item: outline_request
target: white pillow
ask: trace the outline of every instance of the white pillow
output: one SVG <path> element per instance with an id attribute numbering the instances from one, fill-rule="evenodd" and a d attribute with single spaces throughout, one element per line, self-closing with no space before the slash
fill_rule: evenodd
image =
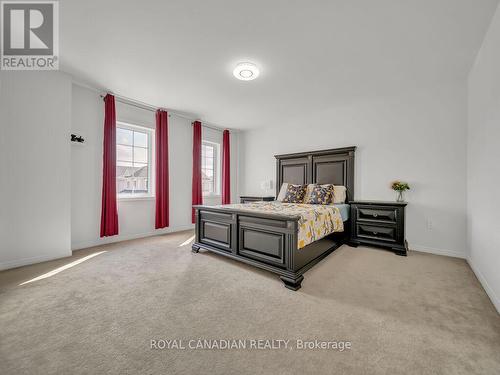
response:
<path id="1" fill-rule="evenodd" d="M 276 200 L 280 202 L 282 202 L 286 195 L 287 190 L 288 186 L 288 183 L 283 183 L 281 187 L 278 195 Z"/>
<path id="2" fill-rule="evenodd" d="M 334 191 L 333 204 L 340 204 L 345 203 L 346 199 L 346 187 L 344 186 L 338 186 L 334 185 Z"/>

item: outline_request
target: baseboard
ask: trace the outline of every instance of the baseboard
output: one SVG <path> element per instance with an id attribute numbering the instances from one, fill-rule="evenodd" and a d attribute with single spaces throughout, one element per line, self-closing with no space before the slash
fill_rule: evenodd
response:
<path id="1" fill-rule="evenodd" d="M 13 260 L 12 261 L 0 262 L 0 271 L 19 267 L 29 265 L 62 258 L 68 257 L 72 255 L 72 252 L 67 252 L 59 254 L 46 254 L 34 257 L 25 258 Z"/>
<path id="2" fill-rule="evenodd" d="M 500 314 L 500 300 L 488 283 L 486 279 L 480 271 L 478 267 L 474 264 L 470 258 L 466 258 L 466 260 L 472 270 L 481 284 L 483 288 L 492 302 L 496 309 L 499 314 Z"/>
<path id="3" fill-rule="evenodd" d="M 141 238 L 160 235 L 192 229 L 194 229 L 194 224 L 187 225 L 157 230 L 145 233 L 117 236 L 98 239 L 72 244 L 71 250 L 76 250 L 106 244 Z M 72 252 L 58 254 L 46 254 L 34 257 L 25 258 L 13 260 L 12 261 L 0 262 L 0 271 L 43 262 L 54 260 L 71 256 Z"/>
<path id="4" fill-rule="evenodd" d="M 462 253 L 455 251 L 435 248 L 413 244 L 409 246 L 410 250 L 435 254 L 435 255 L 439 255 L 453 257 L 464 259 L 466 258 L 464 253 Z"/>
<path id="5" fill-rule="evenodd" d="M 129 240 L 142 238 L 167 234 L 187 230 L 194 229 L 194 224 L 189 224 L 187 225 L 167 228 L 159 230 L 156 230 L 144 233 L 132 234 L 119 235 L 111 237 L 99 238 L 87 241 L 80 242 L 72 244 L 72 250 L 77 250 L 97 246 L 112 243 L 120 242 Z"/>

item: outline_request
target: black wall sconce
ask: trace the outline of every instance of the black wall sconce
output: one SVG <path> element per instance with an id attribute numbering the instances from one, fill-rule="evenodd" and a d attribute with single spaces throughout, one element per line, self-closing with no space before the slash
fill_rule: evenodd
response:
<path id="1" fill-rule="evenodd" d="M 84 143 L 84 138 L 81 136 L 75 134 L 71 134 L 71 142 L 82 143 Z"/>

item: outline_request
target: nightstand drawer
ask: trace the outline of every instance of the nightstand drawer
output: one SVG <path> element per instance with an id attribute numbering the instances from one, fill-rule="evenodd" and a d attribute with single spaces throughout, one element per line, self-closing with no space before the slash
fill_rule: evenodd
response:
<path id="1" fill-rule="evenodd" d="M 257 198 L 243 197 L 241 198 L 240 199 L 240 203 L 247 203 L 259 201 L 262 201 L 262 199 Z"/>
<path id="2" fill-rule="evenodd" d="M 240 203 L 247 203 L 261 201 L 274 201 L 276 197 L 272 196 L 240 196 Z"/>
<path id="3" fill-rule="evenodd" d="M 397 208 L 386 207 L 374 207 L 360 206 L 356 206 L 356 219 L 363 221 L 375 221 L 391 223 L 396 223 L 397 217 Z"/>
<path id="4" fill-rule="evenodd" d="M 397 242 L 397 235 L 396 226 L 385 226 L 373 225 L 369 224 L 357 223 L 355 229 L 356 231 L 355 236 L 359 238 L 378 240 L 392 242 Z"/>

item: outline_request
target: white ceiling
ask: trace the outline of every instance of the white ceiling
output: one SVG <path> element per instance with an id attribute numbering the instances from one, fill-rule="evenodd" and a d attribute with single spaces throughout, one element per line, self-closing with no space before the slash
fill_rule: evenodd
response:
<path id="1" fill-rule="evenodd" d="M 395 93 L 406 88 L 465 79 L 499 0 L 266 0 L 178 0 L 156 1 L 120 0 L 60 0 L 60 38 L 61 68 L 84 82 L 148 103 L 190 113 L 207 121 L 232 128 L 253 128 L 262 126 L 285 125 L 293 116 L 344 104 L 359 97 L 381 93 Z M 254 62 L 262 69 L 258 80 L 249 82 L 237 81 L 232 74 L 235 63 L 246 60 Z"/>

